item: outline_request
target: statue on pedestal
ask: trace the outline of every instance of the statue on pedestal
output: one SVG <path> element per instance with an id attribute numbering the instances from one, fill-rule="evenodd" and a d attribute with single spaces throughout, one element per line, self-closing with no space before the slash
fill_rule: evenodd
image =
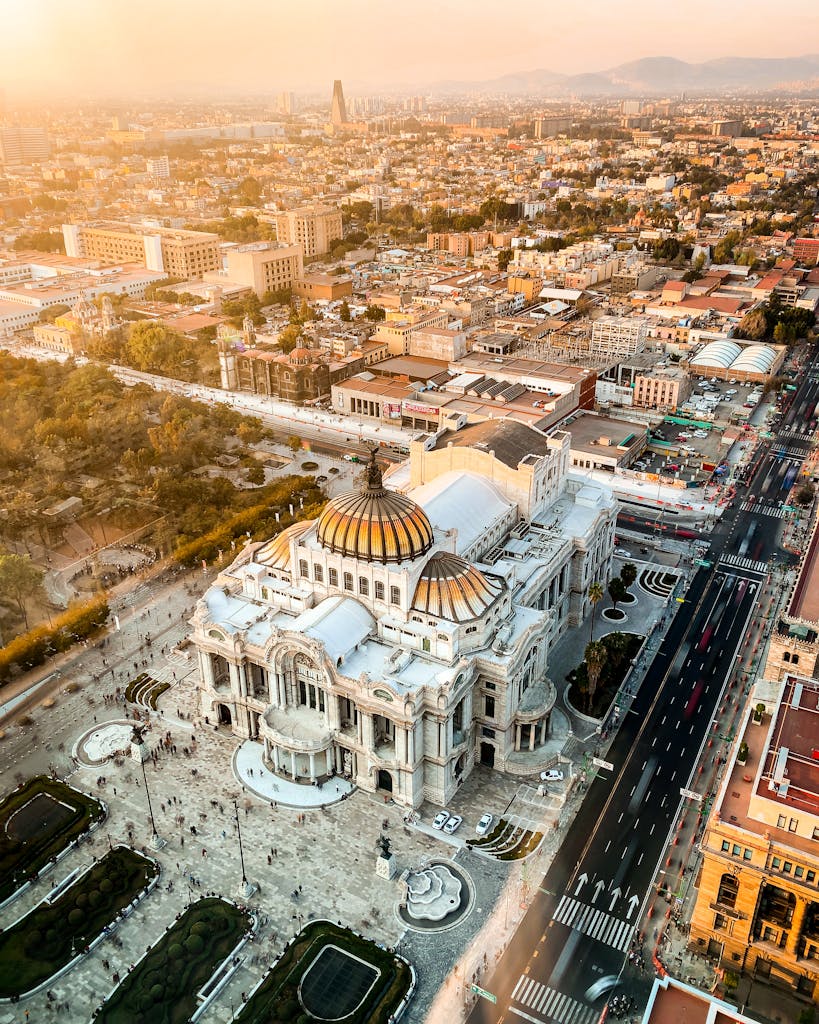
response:
<path id="1" fill-rule="evenodd" d="M 376 864 L 376 874 L 389 880 L 393 878 L 397 871 L 395 863 L 395 859 L 391 851 L 391 840 L 382 831 L 376 843 L 379 853 Z"/>

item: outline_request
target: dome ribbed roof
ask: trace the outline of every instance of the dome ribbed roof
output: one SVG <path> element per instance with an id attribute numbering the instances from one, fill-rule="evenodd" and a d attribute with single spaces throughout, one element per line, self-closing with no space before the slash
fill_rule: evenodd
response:
<path id="1" fill-rule="evenodd" d="M 432 556 L 425 566 L 416 588 L 412 604 L 413 609 L 451 621 L 459 622 L 477 618 L 492 604 L 501 592 L 501 585 L 491 582 L 478 570 L 461 557 L 447 552 L 439 552 Z"/>
<path id="2" fill-rule="evenodd" d="M 329 501 L 318 520 L 317 539 L 324 549 L 370 562 L 396 563 L 417 558 L 429 551 L 434 541 L 432 525 L 421 507 L 402 494 L 385 490 L 382 477 L 373 452 L 366 473 L 366 480 L 362 489 L 343 494 Z"/>
<path id="3" fill-rule="evenodd" d="M 291 539 L 300 537 L 316 520 L 304 520 L 291 525 L 263 544 L 256 552 L 254 556 L 255 562 L 277 569 L 285 571 L 290 571 L 290 545 Z"/>

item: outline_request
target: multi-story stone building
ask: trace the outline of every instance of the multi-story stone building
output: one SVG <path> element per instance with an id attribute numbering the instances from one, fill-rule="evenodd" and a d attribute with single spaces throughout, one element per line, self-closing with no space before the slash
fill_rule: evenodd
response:
<path id="1" fill-rule="evenodd" d="M 764 682 L 755 686 L 702 838 L 702 865 L 697 881 L 697 897 L 690 928 L 691 941 L 729 970 L 752 975 L 814 1001 L 819 997 L 819 753 L 817 719 L 819 704 L 819 681 L 789 675 L 779 683 Z"/>
<path id="2" fill-rule="evenodd" d="M 218 235 L 212 233 L 117 223 L 100 223 L 87 225 L 63 224 L 63 235 L 67 256 L 93 258 L 112 264 L 123 263 L 135 263 L 180 279 L 201 279 L 205 273 L 219 269 L 221 262 Z"/>
<path id="3" fill-rule="evenodd" d="M 556 690 L 546 674 L 550 647 L 567 621 L 580 615 L 589 580 L 605 577 L 612 548 L 616 505 L 608 489 L 572 479 L 568 472 L 569 438 L 496 423 L 498 452 L 457 447 L 431 452 L 414 444 L 408 479 L 405 467 L 394 476 L 398 490 L 387 489 L 373 457 L 360 488 L 331 499 L 317 519 L 295 523 L 267 542 L 248 545 L 200 599 L 191 623 L 201 671 L 201 711 L 209 720 L 229 727 L 236 736 L 264 744 L 264 765 L 287 779 L 309 783 L 338 771 L 365 790 L 389 793 L 404 806 L 447 802 L 478 761 L 501 769 L 515 764 L 527 772 L 543 764 Z"/>
<path id="4" fill-rule="evenodd" d="M 231 282 L 253 290 L 260 297 L 267 292 L 292 288 L 296 280 L 303 276 L 303 255 L 300 245 L 285 245 L 268 242 L 254 242 L 237 246 L 227 252 L 227 267 L 224 273 L 207 275 L 206 280 L 218 283 L 225 278 Z"/>
<path id="5" fill-rule="evenodd" d="M 304 258 L 309 259 L 326 254 L 330 251 L 333 242 L 343 237 L 342 218 L 341 211 L 333 207 L 324 205 L 306 206 L 277 214 L 275 220 L 278 242 L 290 245 L 301 245 Z"/>

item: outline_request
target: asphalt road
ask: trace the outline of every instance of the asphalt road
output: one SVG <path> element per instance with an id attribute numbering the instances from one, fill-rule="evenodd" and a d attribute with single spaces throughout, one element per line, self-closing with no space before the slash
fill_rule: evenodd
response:
<path id="1" fill-rule="evenodd" d="M 800 465 L 810 446 L 809 415 L 819 398 L 819 361 L 814 360 L 800 377 L 799 388 L 776 429 L 778 436 L 759 445 L 748 481 L 709 536 L 711 568 L 701 568 L 693 578 L 643 683 L 606 757 L 613 767 L 597 774 L 559 852 L 540 885 L 528 911 L 494 973 L 481 984 L 498 1002 L 479 998 L 469 1018 L 471 1024 L 494 1024 L 500 1020 L 563 1024 L 593 1024 L 614 992 L 628 993 L 642 1004 L 652 976 L 632 970 L 627 960 L 645 899 L 654 885 L 682 804 L 680 788 L 688 788 L 771 560 L 791 561 L 780 549 L 789 465 Z"/>

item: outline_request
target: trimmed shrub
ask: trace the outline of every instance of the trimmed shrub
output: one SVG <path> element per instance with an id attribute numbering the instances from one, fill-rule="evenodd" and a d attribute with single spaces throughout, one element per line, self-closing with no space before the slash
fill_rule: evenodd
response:
<path id="1" fill-rule="evenodd" d="M 178 943 L 174 943 L 169 946 L 168 952 L 170 959 L 177 959 L 184 956 L 185 951 L 182 945 Z"/>
<path id="2" fill-rule="evenodd" d="M 195 955 L 201 953 L 205 947 L 204 939 L 199 934 L 191 934 L 184 941 L 184 945 L 188 952 Z"/>
<path id="3" fill-rule="evenodd" d="M 114 886 L 111 878 L 103 878 L 100 883 L 100 892 L 108 894 L 113 891 Z"/>
<path id="4" fill-rule="evenodd" d="M 76 927 L 77 925 L 81 924 L 84 919 L 84 915 L 83 911 L 76 907 L 70 911 L 67 918 L 69 924 Z"/>

